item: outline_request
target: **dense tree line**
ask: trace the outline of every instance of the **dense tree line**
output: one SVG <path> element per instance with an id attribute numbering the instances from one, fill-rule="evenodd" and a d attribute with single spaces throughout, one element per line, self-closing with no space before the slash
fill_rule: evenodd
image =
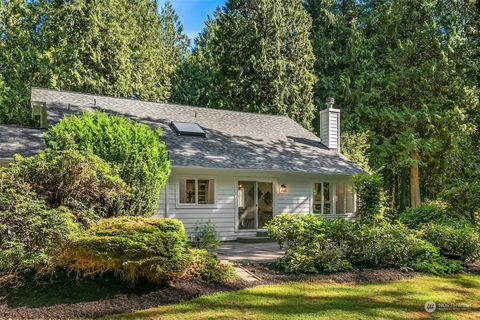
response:
<path id="1" fill-rule="evenodd" d="M 129 0 L 107 1 L 98 0 L 52 1 L 41 0 L 37 1 L 5 0 L 0 2 L 0 89 L 1 95 L 0 122 L 26 124 L 30 122 L 29 102 L 30 86 L 39 86 L 125 97 L 133 97 L 154 101 L 167 101 L 171 94 L 171 81 L 176 68 L 184 58 L 190 41 L 183 32 L 177 16 L 169 1 L 159 10 L 157 1 L 143 0 Z"/>
<path id="2" fill-rule="evenodd" d="M 318 113 L 326 96 L 333 96 L 342 110 L 342 130 L 347 138 L 362 137 L 361 149 L 368 145 L 368 167 L 383 174 L 392 207 L 402 209 L 428 198 L 434 199 L 446 192 L 477 180 L 480 175 L 480 110 L 479 100 L 480 66 L 480 3 L 474 0 L 305 0 L 228 0 L 207 19 L 204 30 L 196 38 L 191 49 L 174 10 L 168 1 L 160 10 L 156 1 L 145 0 L 95 1 L 31 1 L 11 0 L 1 1 L 0 40 L 0 122 L 25 123 L 29 121 L 28 94 L 31 85 L 205 106 L 246 111 L 288 115 L 313 131 L 318 127 Z M 346 144 L 354 154 L 356 141 Z"/>

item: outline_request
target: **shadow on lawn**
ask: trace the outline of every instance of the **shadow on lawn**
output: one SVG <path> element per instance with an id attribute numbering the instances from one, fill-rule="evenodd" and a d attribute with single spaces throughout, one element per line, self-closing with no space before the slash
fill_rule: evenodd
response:
<path id="1" fill-rule="evenodd" d="M 127 283 L 110 273 L 103 274 L 101 277 L 89 278 L 80 277 L 74 272 L 69 273 L 64 270 L 58 270 L 52 275 L 46 276 L 39 278 L 35 278 L 33 273 L 26 276 L 23 285 L 14 289 L 3 289 L 9 292 L 1 292 L 1 296 L 7 296 L 2 302 L 7 304 L 10 308 L 25 307 L 34 308 L 50 306 L 60 304 L 66 304 L 99 300 L 113 297 L 120 294 L 135 294 L 137 295 L 151 292 L 159 287 L 145 282 L 139 282 L 136 286 L 132 287 Z"/>

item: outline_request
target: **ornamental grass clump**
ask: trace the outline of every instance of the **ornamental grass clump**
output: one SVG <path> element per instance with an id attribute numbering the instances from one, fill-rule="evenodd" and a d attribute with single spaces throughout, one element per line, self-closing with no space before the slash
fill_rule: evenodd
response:
<path id="1" fill-rule="evenodd" d="M 187 244 L 187 237 L 181 221 L 167 218 L 162 219 L 154 218 L 133 217 L 118 217 L 101 220 L 86 231 L 84 235 L 80 236 L 73 240 L 63 255 L 63 260 L 69 269 L 91 276 L 111 271 L 132 284 L 141 278 L 153 283 L 164 285 L 171 280 L 184 274 L 189 264 L 190 256 Z"/>

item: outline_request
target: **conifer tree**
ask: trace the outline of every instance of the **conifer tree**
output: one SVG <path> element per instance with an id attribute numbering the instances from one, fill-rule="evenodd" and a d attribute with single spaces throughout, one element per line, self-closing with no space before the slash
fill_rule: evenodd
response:
<path id="1" fill-rule="evenodd" d="M 314 114 L 313 95 L 312 89 L 315 82 L 313 71 L 314 56 L 309 38 L 311 19 L 303 7 L 303 0 L 228 0 L 218 19 L 212 49 L 218 68 L 209 97 L 209 104 L 221 108 L 254 112 L 287 115 L 309 129 Z"/>

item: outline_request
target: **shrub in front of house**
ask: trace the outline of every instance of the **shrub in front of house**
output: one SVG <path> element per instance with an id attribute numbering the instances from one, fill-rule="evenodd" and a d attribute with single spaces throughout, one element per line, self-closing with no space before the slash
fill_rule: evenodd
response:
<path id="1" fill-rule="evenodd" d="M 444 256 L 460 260 L 464 262 L 472 262 L 478 260 L 480 257 L 480 234 L 476 228 L 472 225 L 459 222 L 446 224 L 444 223 L 432 223 L 432 222 L 423 225 L 420 231 L 421 238 L 431 243 L 438 248 Z"/>
<path id="2" fill-rule="evenodd" d="M 21 272 L 27 269 L 48 270 L 54 266 L 56 257 L 66 244 L 70 236 L 80 231 L 72 213 L 65 207 L 50 209 L 44 201 L 38 198 L 27 183 L 13 176 L 6 170 L 0 170 L 0 285 L 15 282 Z"/>
<path id="3" fill-rule="evenodd" d="M 281 214 L 272 219 L 267 226 L 270 237 L 278 242 L 281 247 L 285 249 L 285 255 L 278 262 L 279 267 L 288 273 L 302 273 L 333 272 L 350 269 L 351 265 L 347 258 L 347 247 L 345 241 L 344 234 L 351 229 L 352 224 L 342 219 L 332 220 L 323 219 L 309 214 Z"/>
<path id="4" fill-rule="evenodd" d="M 447 210 L 446 205 L 440 202 L 427 202 L 422 204 L 415 208 L 408 208 L 403 212 L 399 215 L 398 220 L 402 223 L 410 228 L 415 229 L 419 229 L 424 224 L 432 222 L 451 223 L 459 220 L 465 222 L 467 221 L 460 216 L 452 213 Z"/>
<path id="5" fill-rule="evenodd" d="M 201 224 L 196 226 L 196 230 L 194 236 L 194 244 L 197 248 L 206 249 L 216 248 L 219 246 L 220 242 L 218 234 L 215 224 L 209 221 L 209 222 Z"/>
<path id="6" fill-rule="evenodd" d="M 87 112 L 65 117 L 56 125 L 50 128 L 45 135 L 46 144 L 50 149 L 61 150 L 76 149 L 90 151 L 111 164 L 118 167 L 120 176 L 129 185 L 131 194 L 126 204 L 126 209 L 130 215 L 141 215 L 146 216 L 154 214 L 157 206 L 160 189 L 166 181 L 170 170 L 168 156 L 165 144 L 160 141 L 161 129 L 153 130 L 148 126 L 126 118 L 120 115 L 110 115 L 100 112 L 91 113 Z"/>
<path id="7" fill-rule="evenodd" d="M 459 270 L 460 266 L 457 262 L 444 258 L 436 247 L 430 243 L 418 237 L 416 232 L 399 223 L 393 223 L 383 222 L 376 225 L 355 224 L 353 232 L 347 235 L 348 241 L 348 254 L 349 259 L 353 265 L 373 267 L 392 267 L 399 268 L 403 270 L 413 270 L 429 272 L 435 274 L 447 274 Z"/>
<path id="8" fill-rule="evenodd" d="M 270 236 L 286 249 L 286 253 L 279 261 L 279 266 L 288 273 L 304 273 L 331 272 L 349 269 L 353 266 L 380 267 L 395 267 L 406 270 L 413 270 L 426 271 L 437 274 L 445 274 L 459 270 L 461 266 L 456 262 L 442 257 L 437 248 L 428 242 L 417 237 L 416 232 L 401 224 L 392 224 L 380 221 L 374 225 L 346 221 L 341 219 L 331 220 L 311 215 L 299 214 L 283 214 L 274 218 L 268 226 Z"/>
<path id="9" fill-rule="evenodd" d="M 480 219 L 480 180 L 477 179 L 472 181 L 462 181 L 448 188 L 441 193 L 441 197 L 448 203 L 450 211 L 454 212 L 468 220 L 470 223 L 479 225 Z"/>
<path id="10" fill-rule="evenodd" d="M 236 279 L 235 271 L 232 265 L 227 262 L 220 262 L 215 255 L 203 249 L 190 249 L 191 261 L 187 276 L 196 279 L 212 283 L 223 283 L 230 282 Z"/>
<path id="11" fill-rule="evenodd" d="M 374 223 L 377 221 L 382 219 L 385 208 L 385 196 L 383 192 L 383 179 L 380 175 L 372 174 L 374 175 L 358 174 L 352 177 L 355 191 L 358 197 L 357 210 L 357 217 L 361 223 Z"/>
<path id="12" fill-rule="evenodd" d="M 399 217 L 399 221 L 413 229 L 419 230 L 419 236 L 423 239 L 429 242 L 438 248 L 443 256 L 459 260 L 465 262 L 471 262 L 480 259 L 480 233 L 477 227 L 468 221 L 464 216 L 454 213 L 446 204 L 439 202 L 427 202 L 416 208 L 410 208 L 404 211 Z"/>
<path id="13" fill-rule="evenodd" d="M 141 277 L 153 283 L 166 284 L 170 280 L 183 275 L 189 265 L 190 257 L 187 245 L 187 237 L 182 223 L 178 220 L 166 218 L 160 219 L 128 216 L 130 217 L 117 217 L 100 220 L 83 234 L 72 241 L 63 255 L 64 264 L 70 269 L 88 275 L 100 274 L 104 272 L 114 272 L 123 279 L 133 284 Z"/>
<path id="14" fill-rule="evenodd" d="M 111 167 L 108 163 L 92 153 L 74 150 L 56 151 L 47 149 L 34 156 L 26 158 L 17 156 L 9 169 L 15 178 L 27 182 L 39 197 L 43 198 L 51 208 L 65 206 L 72 210 L 77 217 L 77 221 L 85 225 L 95 218 L 115 216 L 124 213 L 124 202 L 129 198 L 128 187 L 120 177 L 118 171 L 115 167 Z"/>

